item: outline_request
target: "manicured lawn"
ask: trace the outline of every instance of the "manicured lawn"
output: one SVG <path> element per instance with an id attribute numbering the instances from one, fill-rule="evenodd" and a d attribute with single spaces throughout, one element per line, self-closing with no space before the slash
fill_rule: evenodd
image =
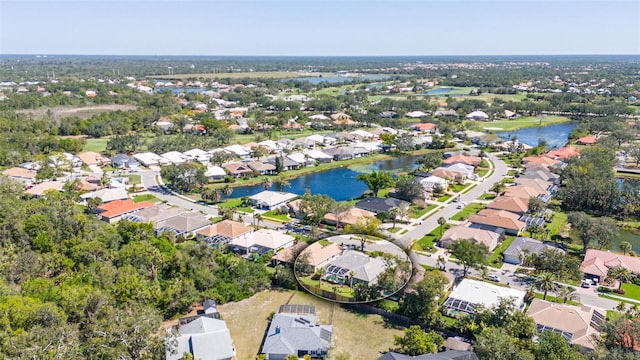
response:
<path id="1" fill-rule="evenodd" d="M 459 221 L 468 219 L 469 215 L 471 214 L 475 214 L 481 210 L 484 206 L 483 204 L 477 203 L 471 203 L 468 205 L 459 212 L 450 218 L 453 220 L 455 220 Z"/>
<path id="2" fill-rule="evenodd" d="M 266 212 L 263 214 L 263 218 L 265 219 L 283 222 L 289 222 L 290 218 L 285 214 L 278 214 L 277 212 L 273 211 L 268 211 L 270 212 Z"/>
<path id="3" fill-rule="evenodd" d="M 551 295 L 548 293 L 546 297 L 546 300 L 551 302 L 560 303 L 561 303 L 562 305 L 563 301 L 561 298 L 555 297 Z M 566 304 L 572 305 L 576 305 L 576 306 L 580 305 L 580 303 L 575 301 L 569 300 Z M 543 299 L 543 293 L 541 293 L 535 292 L 535 298 L 539 299 Z"/>
<path id="4" fill-rule="evenodd" d="M 478 177 L 483 177 L 491 170 L 487 168 L 482 169 L 476 170 L 476 175 L 477 173 Z"/>
<path id="5" fill-rule="evenodd" d="M 237 210 L 242 211 L 248 213 L 252 213 L 255 211 L 250 207 L 246 207 L 242 206 L 242 199 L 240 198 L 236 198 L 234 199 L 227 199 L 221 203 L 217 204 L 219 208 L 228 207 L 236 208 Z"/>
<path id="6" fill-rule="evenodd" d="M 395 227 L 397 228 L 388 228 L 387 231 L 389 231 L 391 233 L 396 233 L 403 229 L 399 227 Z"/>
<path id="7" fill-rule="evenodd" d="M 452 184 L 450 185 L 449 186 L 449 190 L 450 190 L 457 193 L 458 192 L 462 191 L 467 185 L 468 184 Z"/>
<path id="8" fill-rule="evenodd" d="M 465 194 L 469 192 L 477 186 L 477 184 L 472 184 L 468 186 L 461 192 L 464 194 Z"/>
<path id="9" fill-rule="evenodd" d="M 630 283 L 626 283 L 622 285 L 622 289 L 625 291 L 625 295 L 618 295 L 621 296 L 626 297 L 632 299 L 640 301 L 640 286 Z"/>
<path id="10" fill-rule="evenodd" d="M 453 196 L 449 194 L 444 194 L 446 195 L 443 195 L 437 198 L 437 201 L 440 202 L 444 202 L 451 198 Z"/>
<path id="11" fill-rule="evenodd" d="M 494 193 L 483 193 L 479 198 L 479 200 L 492 200 L 496 198 L 496 194 Z"/>
<path id="12" fill-rule="evenodd" d="M 558 212 L 554 211 L 552 216 L 551 223 L 547 224 L 547 228 L 549 232 L 550 237 L 553 237 L 555 235 L 560 235 L 562 231 L 564 226 L 567 222 L 567 215 L 562 212 Z"/>
<path id="13" fill-rule="evenodd" d="M 414 204 L 415 205 L 411 205 L 410 210 L 410 214 L 408 215 L 412 218 L 417 219 L 433 209 L 436 208 L 436 205 L 430 204 L 425 208 L 423 208 Z"/>
<path id="14" fill-rule="evenodd" d="M 501 256 L 502 252 L 508 248 L 515 239 L 515 237 L 513 236 L 507 236 L 498 247 L 495 248 L 489 259 L 489 264 L 501 266 L 502 265 Z"/>
<path id="15" fill-rule="evenodd" d="M 508 131 L 525 128 L 540 126 L 540 119 L 536 116 L 529 116 L 525 117 L 521 117 L 517 119 L 492 121 L 488 123 L 478 123 L 478 128 L 499 128 L 503 131 Z M 570 119 L 560 116 L 546 116 L 542 118 L 542 126 L 557 124 L 571 121 Z"/>
<path id="16" fill-rule="evenodd" d="M 440 239 L 440 228 L 438 227 L 428 234 L 423 237 L 414 244 L 421 247 L 417 250 L 422 250 L 430 252 L 435 252 L 435 246 L 436 242 Z M 449 224 L 445 224 L 442 228 L 443 234 L 450 226 Z"/>
<path id="17" fill-rule="evenodd" d="M 344 285 L 333 284 L 323 280 L 320 284 L 321 289 L 330 292 L 335 292 L 340 295 L 347 297 L 354 297 L 353 289 L 349 288 L 348 284 Z M 314 280 L 309 276 L 307 277 L 298 277 L 299 282 L 304 285 L 311 285 L 317 288 L 319 282 L 318 280 Z"/>
<path id="18" fill-rule="evenodd" d="M 104 138 L 92 138 L 86 139 L 86 143 L 84 147 L 84 151 L 92 151 L 100 153 L 104 152 L 106 149 L 107 143 L 110 139 L 102 137 Z"/>
<path id="19" fill-rule="evenodd" d="M 128 184 L 131 185 L 137 185 L 141 184 L 141 175 L 131 174 L 129 175 L 115 176 L 117 177 L 129 178 Z"/>
<path id="20" fill-rule="evenodd" d="M 133 196 L 133 201 L 136 203 L 144 201 L 156 202 L 160 201 L 158 198 L 151 194 L 144 194 L 142 195 L 138 195 L 134 197 Z"/>

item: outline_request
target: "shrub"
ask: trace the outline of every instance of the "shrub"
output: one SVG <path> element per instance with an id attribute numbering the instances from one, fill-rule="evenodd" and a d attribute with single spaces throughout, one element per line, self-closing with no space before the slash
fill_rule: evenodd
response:
<path id="1" fill-rule="evenodd" d="M 633 283 L 636 285 L 640 286 L 640 277 L 637 277 L 633 279 Z"/>
<path id="2" fill-rule="evenodd" d="M 614 292 L 618 294 L 623 295 L 626 293 L 625 290 L 621 289 L 615 289 Z"/>

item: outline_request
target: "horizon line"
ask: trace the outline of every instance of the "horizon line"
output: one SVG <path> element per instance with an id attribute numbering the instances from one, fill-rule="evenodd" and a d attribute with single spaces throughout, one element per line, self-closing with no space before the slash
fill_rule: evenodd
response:
<path id="1" fill-rule="evenodd" d="M 202 55 L 192 54 L 108 54 L 104 53 L 100 54 L 84 54 L 62 53 L 0 53 L 0 56 L 139 56 L 169 56 L 192 57 L 282 57 L 322 57 L 329 58 L 333 57 L 337 58 L 352 57 L 462 57 L 467 56 L 469 57 L 476 56 L 480 57 L 485 56 L 501 56 L 505 57 L 512 56 L 640 56 L 640 53 L 592 53 L 540 54 L 455 54 L 409 55 L 405 54 L 397 55 L 289 55 L 285 54 L 269 55 L 258 54 L 246 55 L 233 55 L 211 54 Z"/>

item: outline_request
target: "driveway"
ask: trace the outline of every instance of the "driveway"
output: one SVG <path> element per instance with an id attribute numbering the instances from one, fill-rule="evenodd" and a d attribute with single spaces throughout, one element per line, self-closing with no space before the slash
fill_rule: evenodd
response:
<path id="1" fill-rule="evenodd" d="M 156 176 L 160 176 L 157 172 L 151 171 L 141 171 L 137 173 L 141 176 L 141 183 L 147 190 L 159 199 L 184 208 L 194 210 L 200 211 L 212 217 L 219 216 L 218 212 L 216 208 L 194 202 L 172 192 L 167 188 L 163 188 L 157 181 Z"/>

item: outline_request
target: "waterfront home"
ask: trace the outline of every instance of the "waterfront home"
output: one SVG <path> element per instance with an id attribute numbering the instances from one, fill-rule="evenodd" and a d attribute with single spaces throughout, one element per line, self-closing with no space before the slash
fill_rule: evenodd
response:
<path id="1" fill-rule="evenodd" d="M 361 209 L 373 212 L 377 214 L 382 213 L 388 213 L 393 208 L 400 208 L 407 209 L 410 204 L 403 200 L 392 198 L 367 197 L 355 203 L 355 207 Z"/>
<path id="2" fill-rule="evenodd" d="M 256 254 L 262 255 L 270 251 L 276 252 L 282 249 L 290 247 L 294 245 L 295 239 L 294 237 L 271 229 L 260 229 L 256 231 L 246 234 L 246 236 L 239 236 L 229 241 L 228 248 L 235 252 L 243 255 Z"/>
<path id="3" fill-rule="evenodd" d="M 483 111 L 477 110 L 470 113 L 466 116 L 467 119 L 479 121 L 487 121 L 489 120 L 489 116 Z"/>
<path id="4" fill-rule="evenodd" d="M 209 180 L 221 180 L 223 179 L 228 175 L 222 167 L 216 166 L 208 165 L 206 170 L 204 174 Z"/>
<path id="5" fill-rule="evenodd" d="M 536 324 L 538 333 L 545 331 L 552 331 L 560 334 L 568 341 L 570 345 L 578 345 L 588 349 L 593 350 L 599 342 L 600 336 L 600 331 L 606 320 L 606 312 L 605 310 L 583 305 L 576 306 L 565 304 L 560 304 L 534 298 L 527 311 L 527 315 L 533 319 Z"/>
<path id="6" fill-rule="evenodd" d="M 304 153 L 307 157 L 312 159 L 320 164 L 329 163 L 333 160 L 333 156 L 328 154 L 323 151 L 315 150 L 305 150 Z"/>
<path id="7" fill-rule="evenodd" d="M 639 276 L 640 276 L 640 258 L 628 255 L 624 255 L 602 250 L 588 249 L 581 265 L 580 270 L 587 276 L 591 278 L 596 278 L 600 282 L 607 277 L 609 269 L 619 267 L 625 268 L 630 272 Z"/>
<path id="8" fill-rule="evenodd" d="M 524 260 L 528 256 L 535 254 L 539 255 L 545 250 L 551 250 L 565 253 L 565 251 L 548 243 L 544 243 L 541 241 L 525 237 L 516 237 L 507 249 L 504 250 L 503 254 L 504 262 L 509 264 L 520 265 Z"/>
<path id="9" fill-rule="evenodd" d="M 265 354 L 267 360 L 284 360 L 287 355 L 293 354 L 300 358 L 307 354 L 313 358 L 325 358 L 327 355 L 332 344 L 333 325 L 319 325 L 314 306 L 306 305 L 281 305 L 278 313 L 274 314 L 264 338 L 260 353 Z"/>
<path id="10" fill-rule="evenodd" d="M 514 186 L 507 186 L 503 196 L 504 197 L 524 198 L 529 199 L 533 197 L 537 197 L 540 195 L 548 195 L 549 193 L 548 191 L 544 191 L 530 186 L 524 185 L 516 185 Z"/>
<path id="11" fill-rule="evenodd" d="M 287 154 L 286 158 L 287 158 L 297 163 L 301 166 L 314 166 L 315 164 L 315 160 L 314 160 L 303 153 L 299 152 L 295 153 Z"/>
<path id="12" fill-rule="evenodd" d="M 232 176 L 236 178 L 247 176 L 249 176 L 252 172 L 253 174 L 253 170 L 249 168 L 246 164 L 240 163 L 230 163 L 225 165 L 224 164 L 224 169 Z"/>
<path id="13" fill-rule="evenodd" d="M 296 170 L 298 169 L 303 165 L 293 160 L 285 156 L 278 156 L 281 160 L 283 170 L 289 171 L 290 170 Z M 274 156 L 267 159 L 267 162 L 274 165 L 275 167 L 276 161 L 277 156 Z"/>
<path id="14" fill-rule="evenodd" d="M 521 186 L 526 186 L 534 189 L 542 193 L 546 192 L 553 196 L 558 191 L 557 186 L 552 182 L 547 181 L 537 178 L 528 178 L 520 177 L 515 179 L 515 184 Z"/>
<path id="15" fill-rule="evenodd" d="M 522 163 L 527 167 L 531 166 L 532 165 L 545 165 L 548 169 L 548 167 L 552 167 L 561 162 L 561 160 L 553 159 L 549 157 L 542 155 L 538 156 L 529 156 L 525 157 L 522 159 Z"/>
<path id="16" fill-rule="evenodd" d="M 580 151 L 574 147 L 568 146 L 556 150 L 550 151 L 549 152 L 544 154 L 544 156 L 554 159 L 564 160 L 571 159 L 569 158 L 580 156 Z"/>
<path id="17" fill-rule="evenodd" d="M 473 314 L 476 306 L 481 305 L 485 308 L 490 308 L 499 304 L 500 300 L 504 298 L 511 299 L 511 303 L 518 309 L 523 309 L 525 305 L 524 300 L 525 292 L 520 290 L 510 288 L 475 280 L 465 278 L 455 287 L 443 304 L 444 312 L 453 315 L 458 313 Z"/>
<path id="18" fill-rule="evenodd" d="M 275 191 L 266 190 L 252 196 L 248 197 L 252 205 L 258 209 L 271 210 L 281 209 L 286 211 L 286 204 L 297 197 L 297 195 L 292 193 Z"/>
<path id="19" fill-rule="evenodd" d="M 337 216 L 333 213 L 329 213 L 324 216 L 324 219 L 327 224 L 334 225 L 338 225 L 338 222 L 343 225 L 348 224 L 353 225 L 366 223 L 369 219 L 374 218 L 376 214 L 373 212 L 361 209 L 354 207 L 349 210 L 342 213 Z"/>
<path id="20" fill-rule="evenodd" d="M 225 147 L 224 150 L 242 159 L 249 159 L 251 155 L 250 151 L 248 150 L 244 147 L 240 145 L 235 144 Z"/>
<path id="21" fill-rule="evenodd" d="M 461 164 L 463 164 L 471 166 L 478 166 L 480 165 L 482 160 L 480 157 L 474 156 L 467 156 L 463 154 L 455 154 L 453 155 L 448 157 L 442 162 L 446 165 Z"/>
<path id="22" fill-rule="evenodd" d="M 348 160 L 354 158 L 356 152 L 353 148 L 346 146 L 341 147 L 329 148 L 323 150 L 323 152 L 330 156 L 337 161 Z"/>
<path id="23" fill-rule="evenodd" d="M 101 220 L 110 223 L 116 222 L 127 215 L 148 207 L 154 206 L 154 203 L 146 201 L 136 203 L 130 199 L 126 199 L 124 200 L 116 200 L 102 204 L 97 207 L 96 211 Z"/>
<path id="24" fill-rule="evenodd" d="M 506 234 L 513 235 L 519 235 L 526 225 L 525 222 L 519 220 L 520 215 L 503 210 L 483 209 L 476 214 L 470 214 L 468 220 L 472 223 L 472 227 L 484 229 L 496 232 L 504 231 Z"/>
<path id="25" fill-rule="evenodd" d="M 244 225 L 243 223 L 227 219 L 222 221 L 205 227 L 197 231 L 196 234 L 197 238 L 202 240 L 210 244 L 225 244 L 231 241 L 248 236 L 256 230 L 253 227 Z"/>
<path id="26" fill-rule="evenodd" d="M 469 227 L 462 225 L 457 225 L 446 230 L 443 234 L 439 241 L 439 247 L 447 248 L 454 243 L 464 239 L 471 240 L 473 243 L 485 245 L 491 252 L 497 247 L 499 239 L 505 234 L 502 233 L 476 228 Z"/>
<path id="27" fill-rule="evenodd" d="M 442 187 L 442 189 L 446 189 L 448 184 L 446 179 L 434 175 L 430 175 L 430 176 L 422 178 L 418 178 L 420 182 L 427 191 L 433 191 L 434 188 L 438 185 Z"/>
<path id="28" fill-rule="evenodd" d="M 272 164 L 267 162 L 267 163 L 255 161 L 247 163 L 247 166 L 256 173 L 262 175 L 269 175 L 276 174 L 276 170 L 275 165 Z"/>

